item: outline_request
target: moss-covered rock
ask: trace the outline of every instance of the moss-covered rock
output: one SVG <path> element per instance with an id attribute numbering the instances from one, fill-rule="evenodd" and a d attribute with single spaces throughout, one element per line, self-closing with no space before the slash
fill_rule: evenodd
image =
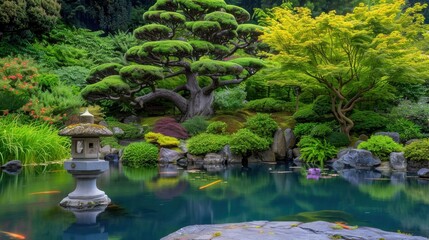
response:
<path id="1" fill-rule="evenodd" d="M 205 59 L 198 61 L 191 64 L 191 68 L 193 72 L 197 72 L 201 75 L 220 75 L 218 76 L 227 75 L 238 75 L 243 71 L 243 67 L 235 63 L 231 62 L 227 62 L 215 60 L 208 59 Z"/>
<path id="2" fill-rule="evenodd" d="M 86 79 L 87 83 L 91 83 L 89 84 L 95 83 L 100 81 L 104 78 L 111 75 L 117 75 L 119 74 L 119 70 L 123 67 L 123 65 L 116 63 L 106 63 L 95 67 L 90 70 L 89 77 Z"/>
<path id="3" fill-rule="evenodd" d="M 168 39 L 172 33 L 172 29 L 164 25 L 158 24 L 149 24 L 138 28 L 134 30 L 133 34 L 134 34 L 135 38 L 142 40 L 149 41 L 154 41 Z"/>

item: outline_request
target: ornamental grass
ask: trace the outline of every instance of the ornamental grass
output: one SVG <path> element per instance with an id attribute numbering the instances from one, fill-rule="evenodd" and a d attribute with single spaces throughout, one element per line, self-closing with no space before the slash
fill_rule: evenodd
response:
<path id="1" fill-rule="evenodd" d="M 28 124 L 21 124 L 18 117 L 0 117 L 0 160 L 1 164 L 14 159 L 19 160 L 24 164 L 36 164 L 47 163 L 67 159 L 70 155 L 70 139 L 65 137 L 60 137 L 58 134 L 58 129 L 46 123 L 35 122 Z"/>

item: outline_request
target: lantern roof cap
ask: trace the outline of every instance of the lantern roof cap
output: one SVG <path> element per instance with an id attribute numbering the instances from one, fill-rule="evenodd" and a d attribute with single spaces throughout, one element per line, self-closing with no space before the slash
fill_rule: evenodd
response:
<path id="1" fill-rule="evenodd" d="M 61 136 L 84 137 L 94 137 L 107 136 L 111 136 L 114 134 L 106 127 L 98 124 L 94 124 L 94 117 L 90 112 L 89 114 L 88 108 L 87 108 L 84 113 L 80 115 L 80 123 L 74 124 L 67 126 L 61 130 L 60 129 L 59 135 Z"/>

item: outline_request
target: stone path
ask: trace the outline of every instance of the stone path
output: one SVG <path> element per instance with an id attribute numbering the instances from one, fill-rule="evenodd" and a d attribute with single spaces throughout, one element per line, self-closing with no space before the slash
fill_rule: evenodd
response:
<path id="1" fill-rule="evenodd" d="M 367 227 L 361 227 L 346 229 L 337 224 L 322 221 L 318 221 L 309 223 L 293 222 L 280 222 L 258 221 L 228 224 L 204 225 L 195 225 L 185 227 L 161 239 L 162 240 L 253 240 L 328 240 L 337 239 L 360 240 L 428 240 L 428 238 L 406 235 L 401 233 L 387 232 L 379 229 Z"/>

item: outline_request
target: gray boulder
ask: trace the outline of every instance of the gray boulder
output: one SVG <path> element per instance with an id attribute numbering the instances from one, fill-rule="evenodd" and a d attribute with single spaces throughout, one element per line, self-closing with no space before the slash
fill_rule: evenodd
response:
<path id="1" fill-rule="evenodd" d="M 295 146 L 296 142 L 296 138 L 292 130 L 293 129 L 287 128 L 284 132 L 285 141 L 285 145 L 286 149 L 291 149 Z"/>
<path id="2" fill-rule="evenodd" d="M 205 155 L 204 160 L 203 158 L 204 165 L 211 165 L 209 164 L 217 165 L 221 165 L 225 164 L 226 160 L 226 157 L 223 155 L 216 153 L 209 153 Z"/>
<path id="3" fill-rule="evenodd" d="M 123 135 L 124 133 L 124 132 L 121 128 L 117 127 L 113 127 L 112 130 L 113 134 L 116 135 Z"/>
<path id="4" fill-rule="evenodd" d="M 390 164 L 393 170 L 400 171 L 406 171 L 407 169 L 407 162 L 405 157 L 404 156 L 404 152 L 391 152 L 389 158 Z"/>
<path id="5" fill-rule="evenodd" d="M 242 156 L 235 154 L 231 152 L 230 147 L 231 146 L 227 145 L 220 151 L 219 150 L 219 154 L 223 155 L 226 159 L 226 163 L 229 164 L 241 164 L 242 162 Z"/>
<path id="6" fill-rule="evenodd" d="M 17 160 L 12 160 L 8 162 L 1 166 L 1 169 L 9 172 L 12 172 L 20 170 L 22 168 L 22 164 L 21 161 Z"/>
<path id="7" fill-rule="evenodd" d="M 161 148 L 159 154 L 159 162 L 164 163 L 174 163 L 178 160 L 185 157 L 184 153 L 178 152 L 177 151 L 166 148 Z"/>
<path id="8" fill-rule="evenodd" d="M 133 115 L 132 115 L 130 116 L 129 116 L 125 118 L 124 117 L 123 123 L 127 124 L 131 123 L 135 123 L 139 124 L 141 122 L 141 118 L 137 116 Z"/>
<path id="9" fill-rule="evenodd" d="M 354 143 L 353 148 L 357 148 L 358 147 L 360 143 L 365 142 L 362 140 L 358 140 Z"/>
<path id="10" fill-rule="evenodd" d="M 341 153 L 341 157 L 337 158 L 339 159 L 333 163 L 333 166 L 335 170 L 342 170 L 340 169 L 351 167 L 349 168 L 364 169 L 370 169 L 375 167 L 381 164 L 381 163 L 380 159 L 374 157 L 371 152 L 366 150 L 360 149 L 349 149 L 345 152 Z"/>
<path id="11" fill-rule="evenodd" d="M 271 149 L 269 149 L 262 152 L 259 152 L 258 155 L 259 155 L 261 160 L 264 162 L 275 162 L 276 160 L 276 156 L 275 152 Z"/>
<path id="12" fill-rule="evenodd" d="M 400 137 L 399 133 L 395 132 L 378 132 L 373 135 L 379 135 L 391 137 L 395 142 L 399 143 L 400 141 Z"/>
<path id="13" fill-rule="evenodd" d="M 300 152 L 300 148 L 294 148 L 292 149 L 293 157 L 296 158 L 300 157 L 301 153 Z"/>
<path id="14" fill-rule="evenodd" d="M 287 151 L 286 144 L 286 140 L 282 130 L 280 128 L 275 132 L 273 142 L 271 148 L 277 159 L 284 159 L 286 156 L 286 149 Z"/>
<path id="15" fill-rule="evenodd" d="M 417 175 L 421 178 L 429 178 L 429 169 L 427 168 L 424 168 L 420 169 L 417 173 Z"/>

